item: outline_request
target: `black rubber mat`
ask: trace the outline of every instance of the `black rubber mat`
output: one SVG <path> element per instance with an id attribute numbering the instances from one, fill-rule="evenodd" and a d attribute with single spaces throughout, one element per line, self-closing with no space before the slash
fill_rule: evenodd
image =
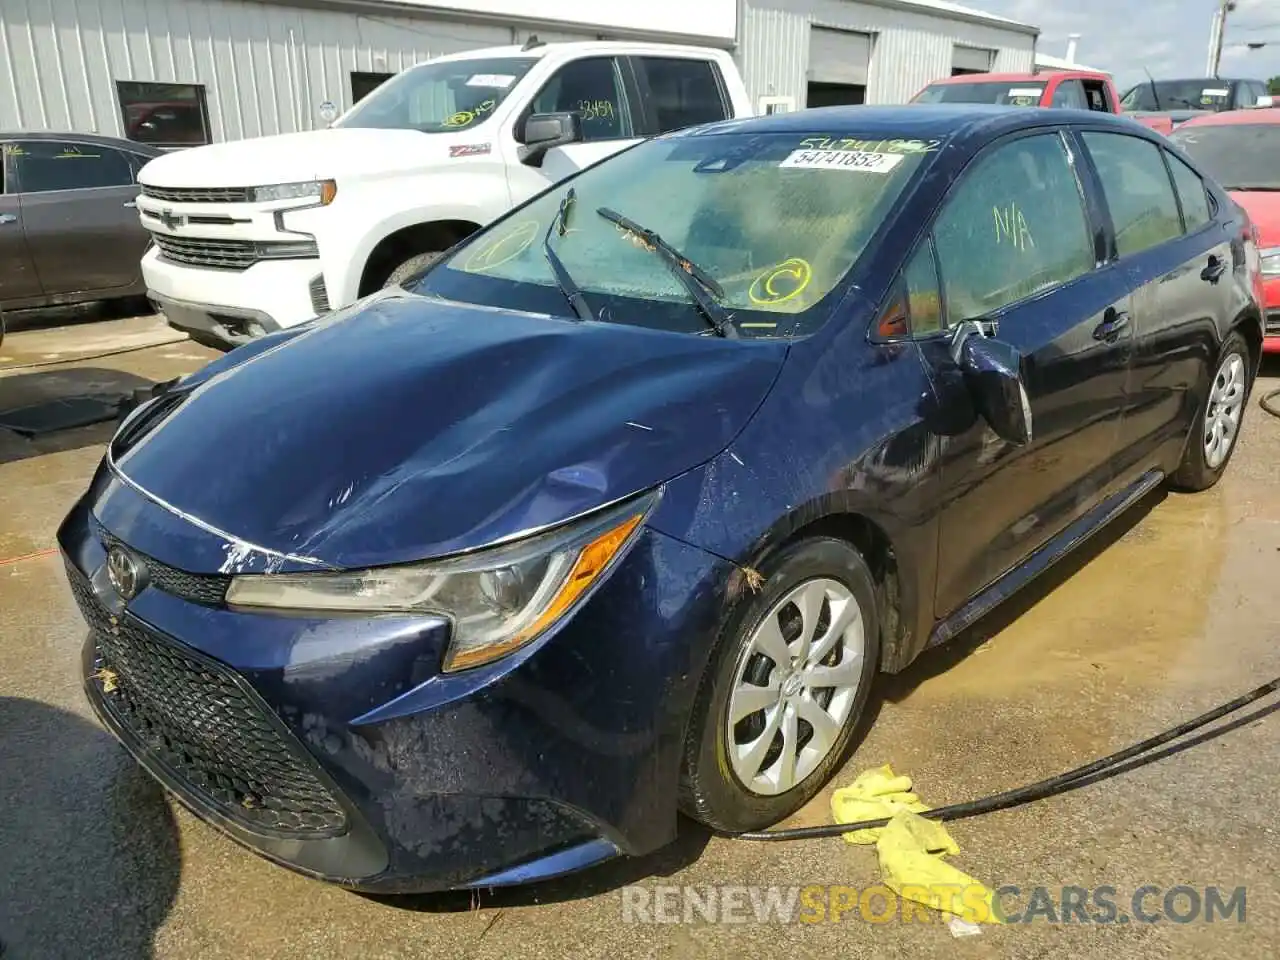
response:
<path id="1" fill-rule="evenodd" d="M 123 396 L 115 394 L 65 397 L 15 409 L 0 411 L 0 429 L 7 429 L 29 438 L 54 432 L 116 420 L 120 413 Z"/>

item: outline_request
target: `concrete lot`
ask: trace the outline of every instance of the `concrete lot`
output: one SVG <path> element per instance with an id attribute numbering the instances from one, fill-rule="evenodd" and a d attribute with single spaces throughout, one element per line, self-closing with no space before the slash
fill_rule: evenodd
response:
<path id="1" fill-rule="evenodd" d="M 1280 792 L 1280 716 L 1260 721 L 1139 771 L 1041 803 L 952 826 L 962 851 L 955 863 L 989 885 L 1116 887 L 1121 905 L 1141 885 L 1247 886 L 1247 922 L 1005 926 L 957 940 L 944 924 L 867 924 L 849 913 L 841 923 L 623 924 L 621 887 L 626 884 L 876 884 L 875 853 L 836 840 L 770 845 L 708 838 L 689 824 L 674 848 L 646 861 L 613 865 L 575 879 L 475 900 L 467 895 L 378 902 L 299 878 L 245 852 L 174 806 L 94 722 L 82 698 L 77 670 L 83 627 L 51 548 L 55 525 L 89 479 L 111 427 L 73 430 L 32 443 L 0 430 L 0 939 L 4 958 L 439 957 L 844 957 L 1274 957 L 1280 935 L 1280 849 L 1274 799 Z M 958 802 L 1050 775 L 1145 737 L 1280 674 L 1280 425 L 1253 402 L 1231 472 L 1216 489 L 1204 495 L 1157 497 L 1057 574 L 979 626 L 974 635 L 881 685 L 873 705 L 874 727 L 836 784 L 882 762 L 911 775 L 926 802 Z M 199 366 L 211 353 L 181 341 L 113 357 L 0 373 L 0 409 L 30 396 L 165 379 Z M 15 333 L 0 348 L 0 367 L 71 357 L 86 331 Z M 92 330 L 94 339 L 141 344 L 166 332 L 147 321 L 113 321 Z M 821 823 L 829 817 L 825 794 L 794 822 Z M 1255 393 L 1280 385 L 1280 366 L 1272 365 Z"/>

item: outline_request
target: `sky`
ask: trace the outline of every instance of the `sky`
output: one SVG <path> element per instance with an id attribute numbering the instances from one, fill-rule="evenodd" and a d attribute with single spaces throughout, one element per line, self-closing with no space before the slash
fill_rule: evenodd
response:
<path id="1" fill-rule="evenodd" d="M 1037 50 L 1058 57 L 1065 56 L 1068 33 L 1080 33 L 1076 62 L 1112 72 L 1120 91 L 1144 79 L 1143 66 L 1156 78 L 1203 77 L 1207 63 L 1209 34 L 1217 0 L 992 0 L 959 0 L 961 4 L 1034 25 L 1041 29 Z M 1228 17 L 1220 75 L 1263 79 L 1280 75 L 1280 0 L 1238 0 L 1236 9 Z M 1270 42 L 1268 46 L 1254 52 L 1242 44 L 1252 40 Z"/>

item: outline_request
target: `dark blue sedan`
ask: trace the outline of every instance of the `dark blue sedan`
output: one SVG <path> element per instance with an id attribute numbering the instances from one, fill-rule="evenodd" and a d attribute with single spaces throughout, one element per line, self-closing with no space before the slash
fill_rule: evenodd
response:
<path id="1" fill-rule="evenodd" d="M 408 285 L 230 353 L 131 413 L 59 535 L 72 588 L 92 629 L 82 657 L 87 693 L 103 724 L 190 809 L 265 856 L 303 873 L 372 892 L 496 886 L 554 876 L 621 854 L 642 855 L 673 840 L 679 810 L 722 832 L 756 830 L 796 811 L 843 763 L 876 672 L 899 672 L 928 647 L 945 641 L 1160 484 L 1200 491 L 1225 471 L 1260 356 L 1259 255 L 1248 217 L 1171 144 L 1131 121 L 1090 113 L 941 105 L 817 110 L 708 126 L 647 141 L 560 184 L 469 239 Z"/>

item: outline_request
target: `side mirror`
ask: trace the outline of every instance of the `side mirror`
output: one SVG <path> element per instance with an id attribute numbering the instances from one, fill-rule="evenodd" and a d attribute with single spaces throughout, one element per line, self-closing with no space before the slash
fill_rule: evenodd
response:
<path id="1" fill-rule="evenodd" d="M 539 166 L 547 151 L 553 148 L 583 141 L 582 117 L 577 113 L 563 112 L 530 115 L 516 131 L 516 140 L 525 146 L 521 160 L 527 165 Z"/>
<path id="2" fill-rule="evenodd" d="M 959 326 L 953 340 L 952 355 L 960 370 L 978 411 L 1001 439 L 1019 446 L 1029 443 L 1033 435 L 1032 413 L 1024 382 L 1022 354 L 1015 348 L 992 338 L 980 323 L 967 321 Z"/>

